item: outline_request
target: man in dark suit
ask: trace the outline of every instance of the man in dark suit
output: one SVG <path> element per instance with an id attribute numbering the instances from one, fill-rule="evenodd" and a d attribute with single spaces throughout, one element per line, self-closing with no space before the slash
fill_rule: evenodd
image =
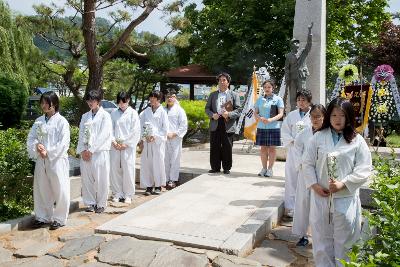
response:
<path id="1" fill-rule="evenodd" d="M 235 92 L 229 90 L 229 86 L 231 79 L 229 74 L 225 73 L 222 73 L 217 76 L 218 86 L 218 90 L 210 94 L 205 109 L 206 114 L 210 117 L 210 161 L 211 169 L 208 173 L 215 173 L 220 172 L 221 164 L 225 174 L 229 174 L 232 166 L 232 155 L 233 137 L 236 127 L 238 117 L 239 118 L 241 111 L 239 95 Z"/>

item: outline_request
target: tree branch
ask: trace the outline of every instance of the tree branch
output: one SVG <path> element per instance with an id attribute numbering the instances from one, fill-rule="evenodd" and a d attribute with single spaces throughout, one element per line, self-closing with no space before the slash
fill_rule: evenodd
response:
<path id="1" fill-rule="evenodd" d="M 102 2 L 96 6 L 96 11 L 109 8 L 110 7 L 120 4 L 126 1 L 122 0 L 121 1 L 113 3 L 114 4 L 110 4 L 106 6 L 101 7 L 99 7 L 107 1 Z"/>
<path id="2" fill-rule="evenodd" d="M 104 54 L 102 58 L 103 64 L 108 60 L 114 56 L 125 43 L 126 41 L 129 37 L 131 33 L 135 28 L 137 26 L 141 23 L 147 18 L 157 5 L 160 1 L 156 1 L 155 5 L 150 5 L 146 6 L 145 10 L 142 12 L 140 16 L 139 16 L 130 23 L 121 35 L 114 43 L 112 47 Z"/>
<path id="3" fill-rule="evenodd" d="M 141 53 L 134 50 L 130 45 L 126 44 L 124 45 L 134 56 L 138 57 L 145 58 L 148 56 L 147 53 Z"/>
<path id="4" fill-rule="evenodd" d="M 60 49 L 68 51 L 71 49 L 63 47 L 55 43 L 55 41 L 50 39 L 51 38 L 46 37 L 43 33 L 38 33 L 39 36 L 44 40 L 50 44 Z M 59 42 L 58 40 L 57 42 Z"/>

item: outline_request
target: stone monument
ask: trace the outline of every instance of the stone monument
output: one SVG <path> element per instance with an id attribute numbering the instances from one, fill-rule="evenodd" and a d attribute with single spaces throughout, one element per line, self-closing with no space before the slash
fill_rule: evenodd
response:
<path id="1" fill-rule="evenodd" d="M 285 81 L 286 87 L 284 97 L 284 103 L 290 106 L 290 110 L 294 110 L 296 107 L 296 93 L 301 90 L 307 90 L 306 82 L 307 78 L 310 74 L 307 67 L 306 62 L 307 57 L 311 49 L 312 45 L 312 35 L 311 30 L 313 26 L 312 22 L 308 27 L 308 32 L 307 43 L 304 49 L 300 50 L 299 49 L 300 40 L 293 38 L 291 41 L 291 51 L 286 55 L 285 66 Z"/>
<path id="2" fill-rule="evenodd" d="M 312 32 L 313 35 L 312 40 L 312 48 L 306 60 L 307 67 L 310 74 L 307 78 L 306 84 L 308 89 L 311 91 L 313 99 L 313 103 L 325 104 L 325 95 L 326 89 L 325 85 L 326 61 L 326 0 L 296 0 L 295 15 L 293 33 L 294 39 L 298 39 L 300 42 L 300 47 L 305 47 L 307 40 L 307 25 L 314 24 Z"/>

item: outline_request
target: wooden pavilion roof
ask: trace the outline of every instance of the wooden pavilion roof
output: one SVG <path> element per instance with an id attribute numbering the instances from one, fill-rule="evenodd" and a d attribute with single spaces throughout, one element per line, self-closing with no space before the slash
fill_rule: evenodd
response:
<path id="1" fill-rule="evenodd" d="M 212 73 L 208 70 L 206 66 L 198 64 L 190 64 L 192 65 L 182 66 L 170 70 L 164 74 L 168 78 L 168 82 L 175 83 L 181 83 L 186 84 L 184 83 L 201 84 L 216 84 L 216 75 Z"/>

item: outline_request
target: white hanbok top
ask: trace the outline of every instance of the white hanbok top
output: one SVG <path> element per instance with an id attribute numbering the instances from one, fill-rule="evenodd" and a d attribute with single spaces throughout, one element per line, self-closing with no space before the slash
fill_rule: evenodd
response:
<path id="1" fill-rule="evenodd" d="M 111 113 L 111 117 L 113 126 L 113 130 L 112 141 L 120 140 L 124 144 L 130 147 L 135 147 L 139 141 L 141 133 L 140 122 L 139 117 L 137 111 L 132 108 L 129 105 L 124 112 L 119 109 L 115 110 Z"/>
<path id="2" fill-rule="evenodd" d="M 306 147 L 308 144 L 313 135 L 312 126 L 308 126 L 298 133 L 296 139 L 295 137 L 294 146 L 295 150 L 294 165 L 296 170 L 299 171 L 302 169 L 302 158 L 305 151 Z"/>
<path id="3" fill-rule="evenodd" d="M 299 108 L 295 110 L 291 111 L 286 117 L 283 122 L 281 128 L 281 134 L 282 142 L 283 146 L 287 147 L 291 147 L 294 145 L 294 141 L 298 133 L 306 127 L 311 125 L 310 116 L 310 111 L 306 112 L 302 119 L 301 117 Z"/>
<path id="4" fill-rule="evenodd" d="M 357 134 L 350 144 L 342 137 L 335 146 L 332 137 L 331 129 L 328 128 L 315 133 L 306 149 L 305 153 L 303 157 L 302 167 L 307 189 L 316 183 L 320 184 L 323 188 L 329 188 L 329 183 L 327 159 L 328 155 L 334 152 L 337 159 L 337 180 L 342 182 L 347 186 L 342 190 L 333 194 L 333 198 L 339 198 L 352 196 L 358 193 L 359 188 L 372 175 L 372 160 L 371 153 L 365 141 L 361 135 Z"/>
<path id="5" fill-rule="evenodd" d="M 167 140 L 167 133 L 169 125 L 168 118 L 168 116 L 163 107 L 160 105 L 154 113 L 153 112 L 151 107 L 146 108 L 140 115 L 141 130 L 141 134 L 143 134 L 144 126 L 146 122 L 150 123 L 152 127 L 152 135 L 154 136 L 156 145 L 157 144 L 161 144 L 159 143 L 164 142 Z"/>
<path id="6" fill-rule="evenodd" d="M 165 107 L 165 111 L 167 112 L 169 124 L 168 129 L 168 133 L 176 133 L 178 138 L 183 138 L 187 131 L 188 123 L 186 114 L 183 108 L 177 103 L 175 103 L 172 107 L 168 109 L 169 108 Z"/>
<path id="7" fill-rule="evenodd" d="M 82 116 L 80 124 L 79 139 L 77 149 L 77 153 L 79 154 L 85 150 L 88 150 L 92 153 L 103 151 L 108 151 L 111 149 L 112 129 L 112 123 L 111 119 L 110 114 L 101 107 L 100 107 L 94 117 L 91 110 L 84 114 Z M 88 143 L 87 145 L 84 143 Z"/>
<path id="8" fill-rule="evenodd" d="M 70 129 L 68 121 L 62 116 L 58 112 L 49 118 L 46 124 L 45 115 L 43 115 L 36 119 L 34 124 L 29 132 L 27 140 L 27 146 L 29 157 L 33 159 L 37 159 L 40 157 L 37 151 L 36 147 L 38 143 L 43 144 L 47 152 L 48 158 L 49 160 L 53 160 L 57 158 L 68 158 L 68 151 L 70 143 Z"/>

